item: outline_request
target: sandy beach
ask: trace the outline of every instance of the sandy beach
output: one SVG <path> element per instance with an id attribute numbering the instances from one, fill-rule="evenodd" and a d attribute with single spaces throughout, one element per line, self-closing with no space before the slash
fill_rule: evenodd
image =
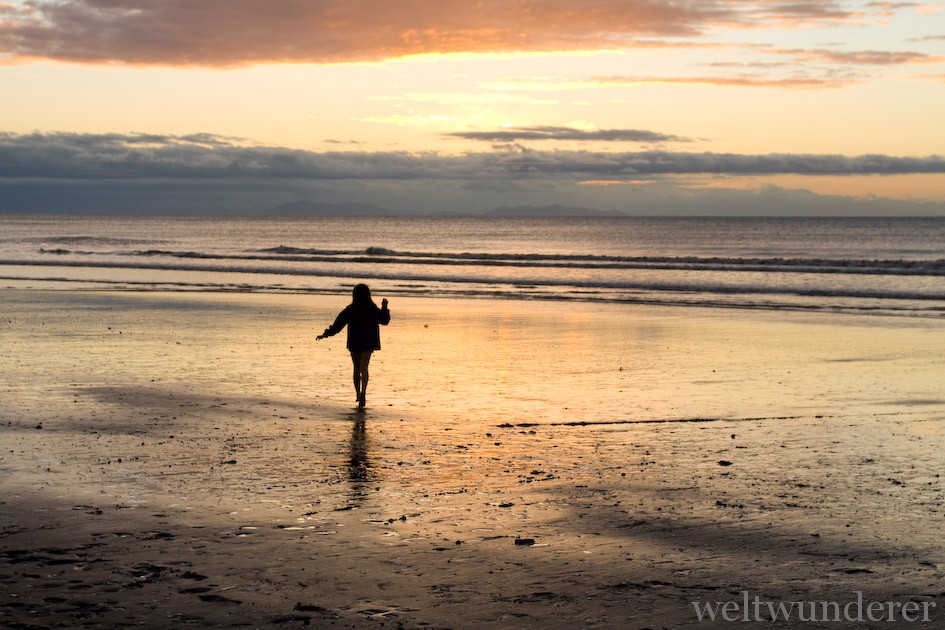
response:
<path id="1" fill-rule="evenodd" d="M 12 628 L 95 627 L 556 628 L 723 628 L 733 621 L 699 619 L 699 605 L 748 601 L 783 602 L 881 602 L 898 619 L 751 621 L 772 628 L 941 628 L 945 622 L 945 486 L 940 478 L 945 437 L 945 325 L 936 319 L 696 308 L 410 298 L 391 299 L 392 320 L 372 365 L 367 411 L 357 413 L 343 335 L 315 345 L 314 339 L 347 300 L 330 296 L 3 290 L 0 330 L 0 485 L 0 626 Z"/>

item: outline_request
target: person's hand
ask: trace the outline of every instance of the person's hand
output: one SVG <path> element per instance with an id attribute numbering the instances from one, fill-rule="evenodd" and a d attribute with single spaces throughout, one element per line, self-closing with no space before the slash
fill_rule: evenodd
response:
<path id="1" fill-rule="evenodd" d="M 326 337 L 323 335 L 319 335 L 316 337 L 316 341 L 318 341 L 323 339 Z"/>
<path id="2" fill-rule="evenodd" d="M 388 305 L 388 301 L 385 297 L 382 301 L 382 308 L 384 308 L 386 309 Z"/>

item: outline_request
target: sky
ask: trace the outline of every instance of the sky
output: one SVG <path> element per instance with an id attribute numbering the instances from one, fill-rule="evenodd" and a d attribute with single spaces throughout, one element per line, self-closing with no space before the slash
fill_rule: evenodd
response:
<path id="1" fill-rule="evenodd" d="M 0 212 L 261 213 L 283 203 L 372 204 L 397 212 L 483 212 L 499 207 L 558 205 L 650 215 L 945 215 L 945 1 L 795 0 L 384 0 L 0 0 Z"/>

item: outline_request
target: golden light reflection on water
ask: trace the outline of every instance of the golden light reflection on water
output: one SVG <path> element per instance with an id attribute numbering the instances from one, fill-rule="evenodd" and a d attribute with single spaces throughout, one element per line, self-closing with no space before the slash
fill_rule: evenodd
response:
<path id="1" fill-rule="evenodd" d="M 382 329 L 382 348 L 373 358 L 368 396 L 369 413 L 449 416 L 459 422 L 546 422 L 656 420 L 814 415 L 860 412 L 881 413 L 939 409 L 945 397 L 941 376 L 945 330 L 936 320 L 758 312 L 717 309 L 671 309 L 588 304 L 393 298 L 391 325 Z M 45 374 L 56 374 L 62 383 L 159 386 L 204 383 L 208 393 L 223 395 L 234 393 L 294 400 L 298 405 L 326 404 L 343 413 L 353 408 L 350 363 L 342 335 L 316 344 L 313 339 L 347 302 L 347 298 L 254 295 L 196 296 L 177 294 L 84 294 L 19 319 L 9 332 L 24 332 L 7 356 L 19 366 L 12 379 L 24 383 Z"/>

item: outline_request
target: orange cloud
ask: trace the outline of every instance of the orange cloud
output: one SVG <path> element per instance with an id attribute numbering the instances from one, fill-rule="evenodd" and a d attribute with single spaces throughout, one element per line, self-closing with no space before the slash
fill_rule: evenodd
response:
<path id="1" fill-rule="evenodd" d="M 49 59 L 85 63 L 227 66 L 280 62 L 330 63 L 379 60 L 424 53 L 584 50 L 633 46 L 635 37 L 693 37 L 719 27 L 761 28 L 766 26 L 847 20 L 855 16 L 843 9 L 841 0 L 795 3 L 778 1 L 718 0 L 580 0 L 401 0 L 395 3 L 378 0 L 162 0 L 156 3 L 133 0 L 36 0 L 21 6 L 0 4 L 0 55 L 22 60 Z"/>
<path id="2" fill-rule="evenodd" d="M 482 86 L 489 89 L 554 90 L 586 89 L 651 84 L 674 84 L 709 85 L 725 87 L 813 89 L 837 88 L 857 82 L 858 78 L 852 75 L 795 76 L 723 75 L 703 75 L 701 76 L 600 76 L 583 79 L 511 77 L 498 82 L 487 83 Z"/>
<path id="3" fill-rule="evenodd" d="M 770 52 L 792 55 L 803 61 L 821 61 L 840 64 L 861 65 L 895 65 L 918 64 L 932 64 L 942 62 L 945 58 L 912 51 L 835 51 L 819 49 L 779 49 Z"/>
<path id="4" fill-rule="evenodd" d="M 666 84 L 698 84 L 728 87 L 752 87 L 809 89 L 832 88 L 843 86 L 856 81 L 851 77 L 832 77 L 796 76 L 790 77 L 736 76 L 713 76 L 662 77 L 598 77 L 593 80 L 602 85 Z"/>
<path id="5" fill-rule="evenodd" d="M 913 9 L 921 10 L 920 3 L 909 1 L 905 2 L 899 1 L 876 1 L 868 3 L 867 6 L 879 15 L 887 16 L 891 15 L 900 10 Z"/>

